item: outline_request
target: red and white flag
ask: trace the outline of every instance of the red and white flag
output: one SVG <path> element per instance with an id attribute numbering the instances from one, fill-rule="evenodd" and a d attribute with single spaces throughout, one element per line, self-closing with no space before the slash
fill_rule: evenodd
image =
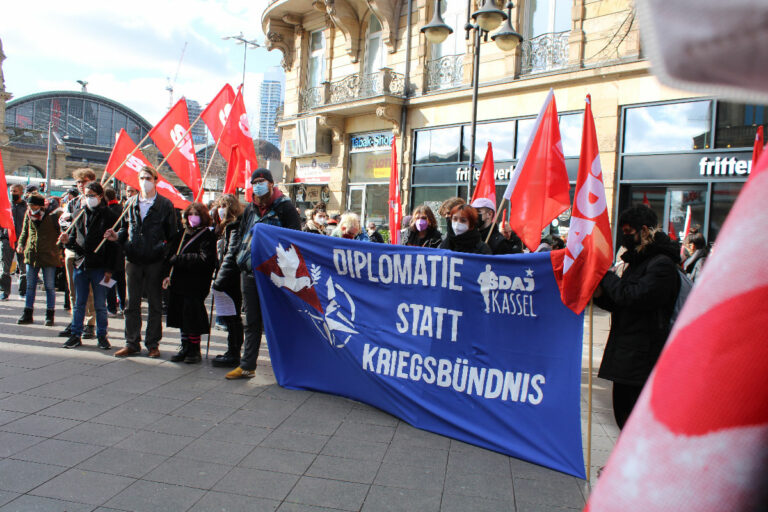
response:
<path id="1" fill-rule="evenodd" d="M 11 202 L 8 193 L 8 188 L 5 176 L 4 165 L 2 159 L 2 154 L 0 151 L 0 190 L 4 191 L 4 193 L 0 193 L 0 227 L 4 228 L 8 231 L 9 242 L 12 247 L 15 247 L 17 236 L 13 219 Z"/>
<path id="2" fill-rule="evenodd" d="M 492 145 L 489 140 L 487 150 L 477 183 L 470 204 L 471 204 L 478 198 L 486 198 L 490 200 L 496 205 L 496 196 L 495 167 L 493 158 Z"/>
<path id="3" fill-rule="evenodd" d="M 121 129 L 107 164 L 105 171 L 107 175 L 115 175 L 115 178 L 130 186 L 140 190 L 138 175 L 144 166 L 151 166 L 140 150 L 136 150 L 126 161 L 126 157 L 135 149 L 136 145 L 124 129 Z M 174 186 L 158 173 L 158 180 L 156 186 L 157 193 L 170 200 L 176 209 L 185 209 L 190 203 Z"/>
<path id="4" fill-rule="evenodd" d="M 149 134 L 162 154 L 169 157 L 167 162 L 180 179 L 192 190 L 194 198 L 196 197 L 201 187 L 201 175 L 192 138 L 189 132 L 190 124 L 186 100 L 182 97 L 168 112 L 159 123 L 150 130 Z"/>
<path id="5" fill-rule="evenodd" d="M 684 243 L 681 246 L 681 260 L 684 260 L 685 241 L 690 233 L 691 225 L 691 206 L 687 205 L 683 231 L 683 236 L 681 241 Z"/>
<path id="6" fill-rule="evenodd" d="M 252 201 L 253 188 L 250 179 L 251 174 L 253 171 L 250 166 L 250 161 L 242 155 L 239 144 L 235 144 L 232 148 L 228 164 L 227 171 L 223 193 L 228 194 L 235 194 L 239 184 L 244 184 L 245 190 L 245 198 L 248 202 Z"/>
<path id="7" fill-rule="evenodd" d="M 561 140 L 554 93 L 551 88 L 536 121 L 533 132 L 517 165 L 504 195 L 510 201 L 510 226 L 521 238 L 523 242 L 531 251 L 535 251 L 540 243 L 542 230 L 558 215 L 570 207 L 569 183 Z"/>
<path id="8" fill-rule="evenodd" d="M 402 220 L 401 197 L 400 192 L 399 176 L 397 164 L 396 141 L 396 137 L 393 136 L 391 144 L 391 155 L 389 193 L 389 214 L 390 244 L 399 244 L 399 239 L 400 227 Z"/>
<path id="9" fill-rule="evenodd" d="M 765 247 L 768 242 L 768 230 L 750 228 L 768 220 L 764 206 L 768 191 L 768 159 L 763 156 L 758 163 L 758 169 L 744 186 L 718 236 L 715 249 L 710 256 L 676 323 L 665 348 L 639 399 L 589 500 L 586 510 L 593 512 L 742 512 L 768 510 L 768 333 L 765 328 L 765 305 L 768 300 L 768 275 L 764 253 L 760 250 L 744 251 L 744 247 Z"/>
<path id="10" fill-rule="evenodd" d="M 201 117 L 211 133 L 214 140 L 218 142 L 218 150 L 224 159 L 228 160 L 231 154 L 231 147 L 235 142 L 232 136 L 225 133 L 225 128 L 236 96 L 232 86 L 227 83 L 202 112 Z"/>
<path id="11" fill-rule="evenodd" d="M 612 238 L 594 121 L 591 109 L 591 98 L 588 94 L 584 116 L 581 149 L 576 187 L 566 248 L 562 251 L 553 251 L 551 256 L 563 303 L 577 314 L 580 314 L 588 303 L 603 276 L 612 265 L 613 253 Z"/>
<path id="12" fill-rule="evenodd" d="M 754 171 L 757 165 L 757 163 L 763 151 L 765 146 L 764 137 L 764 130 L 763 125 L 759 125 L 756 131 L 755 140 L 753 147 L 752 164 L 752 171 Z"/>

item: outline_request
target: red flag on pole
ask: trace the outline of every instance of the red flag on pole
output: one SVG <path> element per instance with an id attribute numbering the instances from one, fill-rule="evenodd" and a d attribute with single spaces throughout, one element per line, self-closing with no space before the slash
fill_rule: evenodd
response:
<path id="1" fill-rule="evenodd" d="M 768 300 L 768 274 L 765 270 L 765 254 L 761 251 L 744 251 L 744 247 L 765 247 L 768 242 L 768 230 L 746 228 L 768 220 L 764 206 L 768 191 L 768 159 L 763 155 L 758 164 L 758 170 L 744 186 L 717 238 L 717 249 L 711 253 L 700 277 L 688 298 L 663 351 L 590 497 L 586 510 L 593 512 L 674 512 L 681 511 L 714 512 L 740 512 L 765 510 L 768 499 L 768 336 L 765 327 L 765 305 Z"/>
<path id="2" fill-rule="evenodd" d="M 490 200 L 496 205 L 496 195 L 495 168 L 491 143 L 489 140 L 487 150 L 477 183 L 470 204 L 471 204 L 478 198 L 486 198 Z"/>
<path id="3" fill-rule="evenodd" d="M 569 184 L 561 141 L 554 93 L 551 88 L 535 124 L 533 132 L 519 161 L 504 195 L 510 202 L 511 228 L 519 235 L 526 246 L 533 251 L 539 246 L 543 229 L 558 215 L 570 207 Z"/>
<path id="4" fill-rule="evenodd" d="M 605 272 L 611 267 L 613 256 L 612 238 L 594 121 L 591 109 L 591 98 L 588 94 L 584 116 L 581 149 L 576 187 L 566 248 L 552 253 L 552 260 L 563 303 L 579 315 L 588 303 Z"/>
<path id="5" fill-rule="evenodd" d="M 402 216 L 401 204 L 400 187 L 398 175 L 396 144 L 396 137 L 393 136 L 391 144 L 391 164 L 389 190 L 389 215 L 390 243 L 395 244 L 399 243 L 399 235 Z"/>
<path id="6" fill-rule="evenodd" d="M 17 236 L 15 229 L 12 212 L 11 202 L 8 193 L 8 188 L 5 176 L 4 165 L 2 159 L 2 154 L 0 151 L 0 190 L 5 191 L 0 194 L 0 227 L 7 229 L 10 244 L 13 248 L 16 242 Z"/>
<path id="7" fill-rule="evenodd" d="M 752 163 L 752 168 L 753 172 L 756 167 L 761 154 L 763 152 L 765 144 L 764 139 L 764 130 L 763 125 L 759 125 L 756 131 L 755 140 L 753 148 Z"/>
<path id="8" fill-rule="evenodd" d="M 216 96 L 201 113 L 201 117 L 211 133 L 214 140 L 219 141 L 218 151 L 226 161 L 231 155 L 231 146 L 235 143 L 232 139 L 232 137 L 225 134 L 225 128 L 231 112 L 235 97 L 235 93 L 231 85 L 226 84 Z"/>
<path id="9" fill-rule="evenodd" d="M 193 196 L 197 196 L 201 186 L 201 175 L 192 138 L 189 133 L 190 125 L 186 101 L 183 97 L 172 107 L 159 123 L 150 130 L 149 134 L 162 154 L 167 156 L 170 152 L 167 162 L 180 179 L 192 190 Z"/>
<path id="10" fill-rule="evenodd" d="M 250 202 L 252 199 L 253 188 L 250 179 L 253 169 L 251 169 L 249 159 L 245 158 L 240 149 L 240 144 L 235 144 L 232 148 L 228 164 L 224 190 L 223 193 L 235 194 L 239 184 L 243 185 L 245 189 L 245 199 Z"/>
<path id="11" fill-rule="evenodd" d="M 683 233 L 681 249 L 680 253 L 681 255 L 681 260 L 684 260 L 685 246 L 685 241 L 690 233 L 691 223 L 691 206 L 687 204 Z"/>
<path id="12" fill-rule="evenodd" d="M 116 174 L 115 178 L 140 191 L 138 175 L 144 166 L 151 166 L 145 156 L 138 150 L 126 160 L 127 156 L 133 151 L 136 145 L 124 129 L 121 129 L 107 164 L 105 171 L 108 175 Z M 157 192 L 171 201 L 176 209 L 184 209 L 190 204 L 176 188 L 158 173 Z M 114 174 L 118 167 L 123 161 L 127 162 Z"/>

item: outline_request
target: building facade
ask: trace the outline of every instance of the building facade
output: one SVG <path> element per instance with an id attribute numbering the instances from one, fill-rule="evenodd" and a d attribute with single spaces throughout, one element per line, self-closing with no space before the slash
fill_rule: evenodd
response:
<path id="1" fill-rule="evenodd" d="M 749 157 L 756 127 L 767 123 L 763 106 L 733 104 L 666 87 L 653 76 L 642 48 L 632 0 L 520 0 L 510 12 L 510 19 L 524 41 L 512 51 L 504 51 L 491 40 L 469 37 L 463 29 L 470 13 L 480 7 L 476 1 L 445 0 L 272 0 L 261 17 L 269 48 L 282 51 L 287 80 L 284 116 L 280 121 L 286 181 L 294 199 L 329 198 L 331 210 L 355 210 L 368 220 L 384 223 L 387 216 L 386 191 L 391 137 L 396 139 L 405 212 L 424 202 L 434 205 L 451 196 L 466 196 L 469 188 L 473 74 L 478 74 L 477 123 L 474 166 L 480 167 L 489 140 L 493 145 L 499 190 L 505 186 L 550 87 L 554 89 L 560 117 L 560 127 L 570 180 L 576 181 L 585 96 L 591 94 L 607 197 L 614 219 L 620 209 L 641 201 L 658 211 L 663 227 L 678 237 L 687 207 L 708 238 L 712 240 L 750 171 Z M 430 44 L 420 30 L 431 19 L 437 6 L 454 32 L 440 44 Z M 568 214 L 554 221 L 552 229 L 567 235 Z"/>
<path id="2" fill-rule="evenodd" d="M 193 126 L 190 132 L 195 146 L 207 144 L 207 132 L 204 123 L 199 122 Z M 202 108 L 198 102 L 194 100 L 186 99 L 189 121 L 190 125 L 192 125 L 202 112 Z"/>
<path id="3" fill-rule="evenodd" d="M 273 80 L 265 79 L 260 83 L 259 90 L 259 109 L 258 138 L 270 142 L 276 147 L 280 147 L 280 138 L 276 123 L 276 119 L 278 112 L 283 104 L 283 82 L 278 80 Z"/>

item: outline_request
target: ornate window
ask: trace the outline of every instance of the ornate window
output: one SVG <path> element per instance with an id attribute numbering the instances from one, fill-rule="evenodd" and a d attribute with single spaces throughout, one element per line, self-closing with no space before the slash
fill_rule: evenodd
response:
<path id="1" fill-rule="evenodd" d="M 430 51 L 431 59 L 427 64 L 427 90 L 434 90 L 459 86 L 463 81 L 463 62 L 466 51 L 466 45 L 464 37 L 464 27 L 467 17 L 466 11 L 467 3 L 463 0 L 443 0 L 440 4 L 441 14 L 445 23 L 453 27 L 453 32 L 442 43 L 431 45 Z"/>
<path id="2" fill-rule="evenodd" d="M 310 33 L 309 50 L 308 77 L 308 87 L 319 87 L 322 82 L 325 81 L 325 38 L 322 30 L 318 30 Z"/>
<path id="3" fill-rule="evenodd" d="M 522 73 L 533 73 L 547 71 L 561 68 L 567 65 L 568 57 L 568 40 L 571 27 L 571 11 L 574 0 L 532 0 L 525 3 L 525 28 L 526 36 L 522 45 Z"/>
<path id="4" fill-rule="evenodd" d="M 378 72 L 384 65 L 384 55 L 382 39 L 383 35 L 382 26 L 378 19 L 374 14 L 370 14 L 368 28 L 368 33 L 366 38 L 365 59 L 365 75 L 371 75 Z"/>

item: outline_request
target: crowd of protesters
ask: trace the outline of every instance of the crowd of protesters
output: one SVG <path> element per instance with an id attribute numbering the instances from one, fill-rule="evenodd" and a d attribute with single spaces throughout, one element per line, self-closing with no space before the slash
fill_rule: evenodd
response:
<path id="1" fill-rule="evenodd" d="M 117 358 L 140 355 L 142 341 L 148 357 L 159 358 L 165 312 L 166 326 L 180 330 L 180 347 L 171 362 L 201 363 L 201 339 L 211 328 L 205 300 L 213 292 L 219 322 L 227 332 L 227 350 L 213 359 L 212 366 L 230 368 L 227 379 L 252 378 L 255 372 L 263 329 L 259 297 L 250 257 L 252 227 L 261 223 L 327 236 L 382 243 L 393 234 L 381 233 L 373 221 L 363 227 L 356 213 L 330 216 L 323 202 L 305 211 L 305 219 L 275 184 L 270 171 L 261 168 L 252 173 L 253 201 L 244 205 L 232 194 L 221 195 L 209 204 L 191 203 L 179 216 L 170 201 L 157 193 L 157 172 L 148 166 L 139 171 L 139 190 L 129 187 L 121 201 L 113 189 L 99 184 L 92 169 L 77 169 L 73 175 L 77 187 L 59 199 L 41 196 L 34 187 L 11 186 L 12 214 L 19 242 L 12 247 L 6 230 L 0 230 L 0 301 L 10 296 L 13 258 L 22 270 L 18 293 L 26 298 L 19 324 L 33 323 L 37 285 L 41 272 L 46 296 L 45 326 L 54 324 L 56 274 L 63 269 L 66 276 L 65 308 L 71 309 L 70 322 L 59 335 L 66 338 L 63 348 L 78 348 L 84 339 L 96 339 L 97 348 L 111 350 L 107 327 L 109 315 L 125 316 L 124 346 L 115 352 Z M 657 227 L 657 219 L 652 209 L 639 205 L 620 215 L 623 272 L 607 272 L 595 294 L 595 303 L 613 313 L 612 326 L 599 375 L 614 382 L 614 409 L 618 425 L 622 427 L 669 334 L 669 320 L 679 285 L 675 278 L 676 267 L 696 280 L 709 252 L 703 236 L 694 228 L 681 248 Z M 399 244 L 477 254 L 514 254 L 524 252 L 523 243 L 503 219 L 497 224 L 496 205 L 490 199 L 478 198 L 469 205 L 461 198 L 446 199 L 435 214 L 427 204 L 418 206 L 402 221 Z M 544 236 L 536 252 L 562 249 L 566 242 L 555 235 Z M 142 299 L 147 298 L 147 328 L 142 332 Z"/>

